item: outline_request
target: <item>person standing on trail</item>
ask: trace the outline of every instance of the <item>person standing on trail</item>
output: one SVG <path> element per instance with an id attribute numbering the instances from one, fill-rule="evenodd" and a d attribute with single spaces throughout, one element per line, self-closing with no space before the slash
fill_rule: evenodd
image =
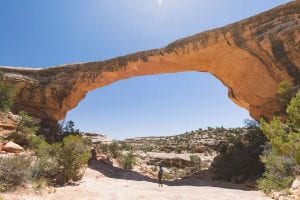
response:
<path id="1" fill-rule="evenodd" d="M 97 157 L 97 153 L 95 148 L 93 147 L 91 147 L 91 159 L 93 160 L 97 160 L 96 155 Z"/>
<path id="2" fill-rule="evenodd" d="M 162 183 L 163 169 L 162 165 L 160 163 L 159 168 L 158 177 L 159 187 L 163 187 Z"/>

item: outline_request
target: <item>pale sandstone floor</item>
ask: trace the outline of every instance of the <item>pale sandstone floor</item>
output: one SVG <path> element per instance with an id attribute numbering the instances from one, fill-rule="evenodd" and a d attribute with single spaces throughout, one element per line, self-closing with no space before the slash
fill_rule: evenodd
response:
<path id="1" fill-rule="evenodd" d="M 157 184 L 153 182 L 121 179 L 105 177 L 103 174 L 98 171 L 88 168 L 81 183 L 76 186 L 68 186 L 56 188 L 54 193 L 40 195 L 23 192 L 23 194 L 18 193 L 14 194 L 4 194 L 5 200 L 154 200 L 152 199 L 159 200 L 268 200 L 269 198 L 264 196 L 261 192 L 255 191 L 249 191 L 238 189 L 230 189 L 228 183 L 225 183 L 224 187 L 215 187 L 211 182 L 206 184 L 203 180 L 199 179 L 199 180 L 203 186 L 189 186 L 188 184 L 180 186 L 171 186 L 165 185 L 160 189 Z"/>

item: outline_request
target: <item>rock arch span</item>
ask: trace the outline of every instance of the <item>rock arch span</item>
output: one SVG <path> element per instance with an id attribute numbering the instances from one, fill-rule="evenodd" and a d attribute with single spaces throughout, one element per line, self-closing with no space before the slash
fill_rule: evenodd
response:
<path id="1" fill-rule="evenodd" d="M 35 116 L 45 119 L 56 121 L 64 118 L 67 112 L 75 107 L 85 96 L 87 92 L 123 79 L 138 76 L 189 71 L 204 72 L 210 73 L 219 79 L 228 89 L 228 96 L 238 105 L 248 110 L 251 116 L 257 119 L 262 116 L 270 117 L 276 109 L 274 99 L 278 84 L 283 80 L 287 80 L 295 84 L 300 84 L 300 1 L 294 1 L 252 17 L 230 25 L 200 33 L 193 36 L 178 40 L 163 48 L 140 52 L 104 61 L 72 64 L 42 69 L 5 67 L 0 67 L 1 79 L 17 87 L 17 98 L 15 104 L 15 110 L 24 110 Z"/>

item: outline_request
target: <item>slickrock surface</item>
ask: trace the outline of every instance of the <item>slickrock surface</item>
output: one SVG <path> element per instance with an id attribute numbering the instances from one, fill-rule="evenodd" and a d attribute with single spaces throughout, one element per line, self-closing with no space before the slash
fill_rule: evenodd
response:
<path id="1" fill-rule="evenodd" d="M 206 180 L 193 180 L 192 184 L 188 181 L 186 181 L 180 185 L 170 186 L 172 185 L 165 185 L 162 187 L 158 187 L 158 183 L 145 180 L 139 177 L 134 177 L 134 175 L 129 173 L 122 173 L 120 178 L 110 178 L 105 176 L 96 170 L 88 169 L 81 183 L 77 186 L 70 186 L 55 188 L 56 191 L 49 194 L 44 192 L 42 196 L 41 195 L 26 193 L 4 194 L 5 200 L 57 200 L 61 199 L 68 200 L 154 200 L 152 199 L 161 200 L 242 200 L 269 200 L 270 198 L 266 197 L 260 192 L 243 189 L 240 185 L 218 182 L 214 182 Z"/>
<path id="2" fill-rule="evenodd" d="M 300 0 L 291 2 L 255 16 L 227 26 L 200 33 L 193 36 L 178 40 L 163 48 L 140 52 L 104 61 L 72 64 L 42 69 L 37 69 L 1 67 L 1 79 L 16 86 L 18 90 L 18 97 L 14 108 L 26 111 L 33 115 L 46 119 L 57 120 L 63 119 L 68 111 L 74 108 L 85 96 L 90 91 L 124 79 L 137 76 L 190 71 L 211 73 L 220 80 L 229 90 L 228 95 L 236 104 L 250 111 L 251 116 L 257 119 L 262 116 L 270 117 L 276 109 L 274 98 L 278 84 L 283 80 L 288 80 L 296 84 L 300 84 Z"/>

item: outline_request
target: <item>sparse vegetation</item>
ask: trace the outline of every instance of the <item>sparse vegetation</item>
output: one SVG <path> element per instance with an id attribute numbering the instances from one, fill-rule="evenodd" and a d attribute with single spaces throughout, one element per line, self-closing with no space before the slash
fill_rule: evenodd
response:
<path id="1" fill-rule="evenodd" d="M 14 87 L 11 86 L 1 81 L 0 84 L 0 111 L 5 112 L 9 111 L 14 102 L 15 95 L 15 91 Z"/>
<path id="2" fill-rule="evenodd" d="M 133 167 L 136 163 L 136 158 L 134 154 L 133 156 L 133 152 L 129 152 L 129 153 L 124 154 L 126 155 L 121 155 L 120 158 L 120 164 L 122 168 L 127 169 L 132 169 Z"/>
<path id="3" fill-rule="evenodd" d="M 86 165 L 90 156 L 90 152 L 89 143 L 84 139 L 80 136 L 75 136 L 71 135 L 64 138 L 62 142 L 58 143 L 50 144 L 46 143 L 43 139 L 37 138 L 32 142 L 35 143 L 35 152 L 38 157 L 37 161 L 34 167 L 34 178 L 37 179 L 45 178 L 51 183 L 59 184 L 63 184 L 71 180 L 76 181 L 81 179 L 82 175 L 82 168 Z"/>
<path id="4" fill-rule="evenodd" d="M 8 191 L 14 189 L 19 186 L 21 186 L 27 182 L 30 178 L 31 174 L 30 168 L 31 160 L 28 158 L 20 156 L 15 156 L 17 157 L 0 157 L 0 192 Z"/>
<path id="5" fill-rule="evenodd" d="M 17 123 L 16 130 L 12 133 L 11 133 L 8 139 L 11 140 L 12 140 L 16 143 L 24 147 L 29 147 L 31 138 L 36 135 L 38 130 L 39 130 L 39 126 L 40 120 L 39 120 L 36 118 L 29 116 L 25 111 L 24 113 L 23 111 L 18 113 L 19 117 L 18 121 L 17 119 Z"/>
<path id="6" fill-rule="evenodd" d="M 275 117 L 269 122 L 264 121 L 266 120 L 261 119 L 261 128 L 264 133 L 270 142 L 271 146 L 264 154 L 262 157 L 262 160 L 266 166 L 266 170 L 262 177 L 258 182 L 258 187 L 265 192 L 269 192 L 273 190 L 285 190 L 289 188 L 295 176 L 300 173 L 300 131 L 300 91 L 299 91 L 286 108 L 287 120 L 283 123 L 279 117 Z M 287 87 L 288 92 L 291 91 Z M 284 90 L 282 93 L 286 93 Z"/>
<path id="7" fill-rule="evenodd" d="M 215 178 L 238 183 L 246 180 L 251 177 L 258 177 L 262 174 L 264 170 L 264 166 L 260 160 L 260 156 L 263 150 L 262 144 L 264 146 L 266 139 L 258 127 L 251 127 L 245 137 L 235 138 L 232 144 L 224 144 L 219 147 L 220 154 L 215 158 L 211 166 L 211 171 L 215 173 Z"/>
<path id="8" fill-rule="evenodd" d="M 120 150 L 119 145 L 117 141 L 114 141 L 108 145 L 108 148 L 110 153 L 113 157 L 114 158 L 118 158 L 120 154 Z"/>
<path id="9" fill-rule="evenodd" d="M 193 167 L 197 170 L 201 170 L 201 161 L 200 157 L 195 155 L 191 155 L 190 157 L 192 164 Z"/>
<path id="10" fill-rule="evenodd" d="M 71 135 L 79 135 L 80 133 L 79 129 L 76 129 L 75 127 L 75 123 L 71 120 L 70 120 L 66 122 L 64 121 L 66 120 L 64 120 L 60 122 L 59 125 L 58 135 L 59 135 L 61 140 L 65 137 Z"/>
<path id="11" fill-rule="evenodd" d="M 296 94 L 299 89 L 297 86 L 293 86 L 290 82 L 286 81 L 282 81 L 279 85 L 278 87 L 278 91 L 276 97 L 276 101 L 280 108 L 280 112 L 279 110 L 278 114 L 286 114 L 287 107 L 291 100 Z"/>

